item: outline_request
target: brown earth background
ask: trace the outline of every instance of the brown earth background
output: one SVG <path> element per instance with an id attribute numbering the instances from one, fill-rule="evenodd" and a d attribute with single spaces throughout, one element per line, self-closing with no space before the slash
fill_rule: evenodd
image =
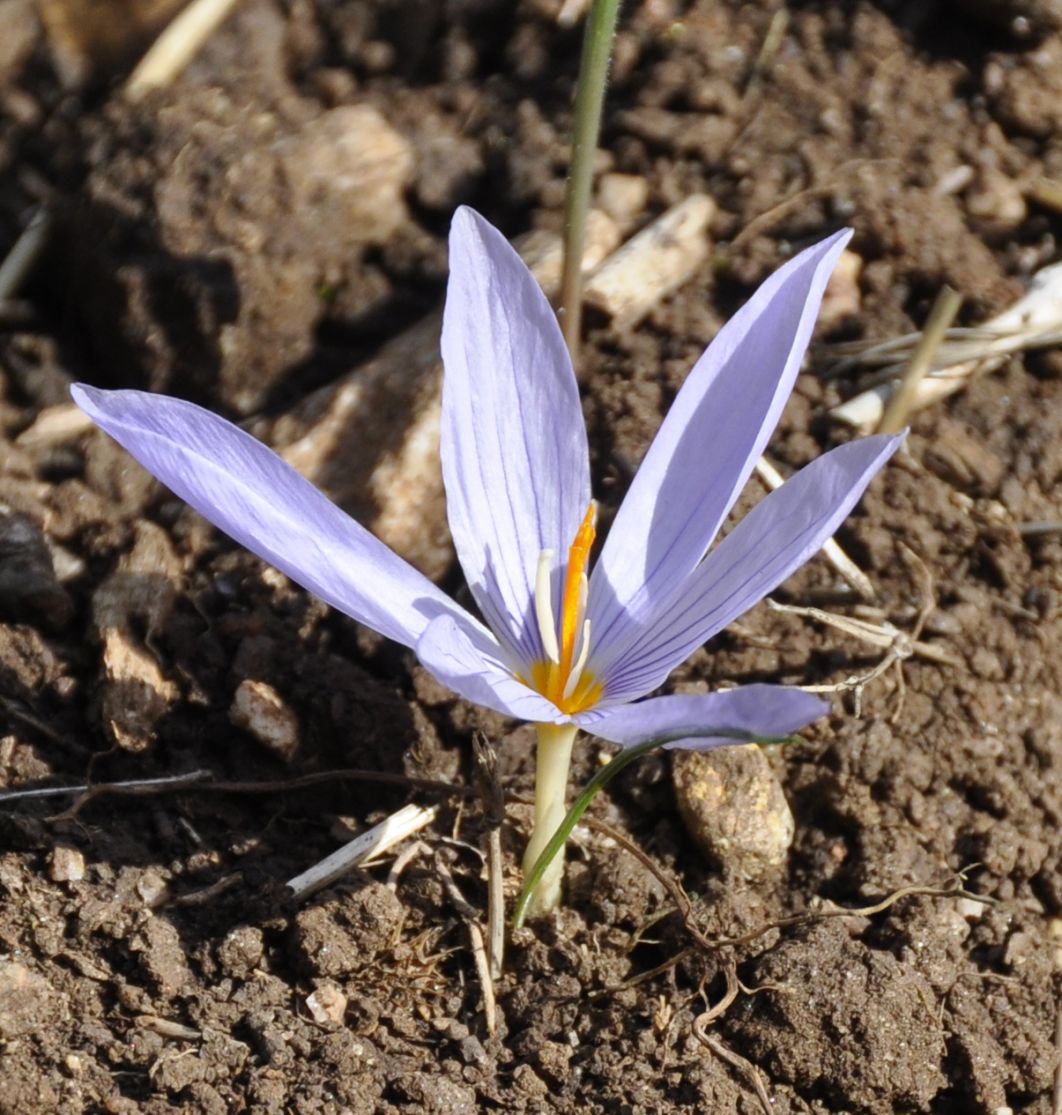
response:
<path id="1" fill-rule="evenodd" d="M 414 434 L 430 427 L 434 321 L 446 281 L 445 232 L 455 206 L 472 203 L 509 236 L 559 230 L 581 24 L 567 26 L 558 0 L 245 0 L 173 84 L 133 101 L 121 83 L 166 12 L 0 1 L 0 244 L 12 245 L 40 204 L 52 214 L 46 251 L 0 312 L 0 780 L 7 789 L 165 777 L 199 770 L 254 786 L 98 796 L 65 815 L 74 798 L 0 801 L 0 1113 L 219 1113 L 759 1112 L 752 1065 L 779 1113 L 1055 1113 L 1062 920 L 1062 533 L 1062 354 L 1030 352 L 915 417 L 906 452 L 878 479 L 837 539 L 874 583 L 878 618 L 909 632 L 933 590 L 923 641 L 940 653 L 892 668 L 769 761 L 795 815 L 795 839 L 782 865 L 751 881 L 726 858 L 706 859 L 677 815 L 669 757 L 649 757 L 628 770 L 591 808 L 691 895 L 693 924 L 708 941 L 753 935 L 738 946 L 698 945 L 657 875 L 597 828 L 580 827 L 570 855 L 567 907 L 510 942 L 491 1034 L 467 921 L 485 917 L 482 839 L 491 821 L 479 798 L 414 788 L 404 777 L 472 786 L 472 735 L 490 738 L 510 805 L 503 831 L 508 897 L 515 895 L 531 782 L 531 732 L 452 699 L 404 653 L 327 610 L 208 528 L 66 407 L 71 380 L 165 390 L 214 407 L 286 448 L 322 426 L 341 384 L 352 398 L 347 434 L 300 443 L 325 487 L 459 596 L 438 487 Z M 919 328 L 943 283 L 963 293 L 961 325 L 977 325 L 1014 302 L 1035 272 L 1058 259 L 1062 212 L 1062 10 L 1056 0 L 756 3 L 631 0 L 623 10 L 599 156 L 597 202 L 624 237 L 692 194 L 711 198 L 710 248 L 685 280 L 633 323 L 589 315 L 582 381 L 594 479 L 606 522 L 691 363 L 753 286 L 795 250 L 848 223 L 861 269 L 829 313 L 769 453 L 787 474 L 848 435 L 826 412 L 857 389 L 862 373 L 828 374 L 837 341 L 884 340 Z M 761 606 L 680 669 L 669 685 L 691 692 L 731 682 L 831 683 L 872 669 L 884 652 L 823 625 Z M 283 883 L 408 800 L 440 806 L 391 888 L 392 856 L 295 906 Z M 820 557 L 780 590 L 778 599 L 858 615 L 858 599 Z M 872 915 L 818 918 L 754 933 L 789 915 L 876 904 L 901 887 L 954 889 L 960 870 L 971 898 L 911 895 Z M 246 687 L 275 699 L 283 746 L 270 750 L 232 707 Z M 364 768 L 400 777 L 391 785 L 353 777 L 292 789 L 313 772 Z M 695 1024 L 723 995 L 731 966 L 742 986 L 700 1040 Z M 585 740 L 574 775 L 585 782 L 602 750 Z"/>

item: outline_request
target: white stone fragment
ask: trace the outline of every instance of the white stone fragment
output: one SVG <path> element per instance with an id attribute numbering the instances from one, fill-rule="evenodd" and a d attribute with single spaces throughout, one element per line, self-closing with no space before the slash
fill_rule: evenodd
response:
<path id="1" fill-rule="evenodd" d="M 51 879 L 56 882 L 77 882 L 83 880 L 85 873 L 85 867 L 84 858 L 79 850 L 63 845 L 59 845 L 52 849 L 49 864 L 49 874 Z"/>
<path id="2" fill-rule="evenodd" d="M 276 690 L 265 682 L 245 678 L 238 686 L 229 713 L 230 721 L 237 727 L 251 734 L 282 762 L 290 762 L 297 752 L 299 740 L 298 723 L 294 713 Z"/>
<path id="3" fill-rule="evenodd" d="M 341 1025 L 344 1019 L 348 1000 L 344 992 L 334 983 L 324 982 L 306 998 L 306 1005 L 314 1021 L 319 1024 Z"/>

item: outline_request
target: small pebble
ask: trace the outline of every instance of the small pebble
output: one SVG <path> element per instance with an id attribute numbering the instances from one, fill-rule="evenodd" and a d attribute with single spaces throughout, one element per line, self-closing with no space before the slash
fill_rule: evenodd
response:
<path id="1" fill-rule="evenodd" d="M 306 998 L 306 1004 L 314 1021 L 322 1025 L 326 1024 L 341 1025 L 344 1019 L 348 1001 L 347 996 L 335 983 L 324 982 Z"/>
<path id="2" fill-rule="evenodd" d="M 136 881 L 136 890 L 145 906 L 152 909 L 157 907 L 165 901 L 169 893 L 168 884 L 161 876 L 151 869 L 147 869 Z"/>
<path id="3" fill-rule="evenodd" d="M 691 837 L 706 856 L 730 874 L 753 882 L 783 865 L 794 834 L 794 822 L 787 801 L 762 749 L 757 745 L 726 747 L 707 752 L 675 751 L 672 771 L 678 809 Z"/>
<path id="4" fill-rule="evenodd" d="M 67 846 L 60 845 L 53 848 L 50 858 L 49 867 L 49 874 L 51 879 L 56 882 L 77 882 L 83 880 L 85 873 L 85 867 L 84 858 L 78 850 Z"/>
<path id="5" fill-rule="evenodd" d="M 40 1032 L 42 1026 L 46 1026 L 54 1021 L 60 1009 L 60 1004 L 47 980 L 27 967 L 14 961 L 0 960 L 0 1044 L 24 1036 Z"/>
<path id="6" fill-rule="evenodd" d="M 282 762 L 290 762 L 297 752 L 299 740 L 297 720 L 294 713 L 272 686 L 260 681 L 245 679 L 238 687 L 228 714 L 232 723 L 252 735 Z"/>
<path id="7" fill-rule="evenodd" d="M 959 898 L 957 905 L 958 911 L 965 920 L 972 922 L 980 921 L 984 917 L 985 904 L 969 898 Z"/>

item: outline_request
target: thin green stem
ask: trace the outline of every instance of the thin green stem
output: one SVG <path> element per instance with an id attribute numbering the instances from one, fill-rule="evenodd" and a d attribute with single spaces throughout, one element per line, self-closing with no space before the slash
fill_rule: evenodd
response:
<path id="1" fill-rule="evenodd" d="M 564 231 L 564 255 L 561 294 L 562 330 L 574 365 L 578 363 L 582 309 L 582 259 L 593 174 L 593 164 L 598 142 L 609 63 L 621 0 L 593 0 L 585 31 L 575 102 L 571 160 L 566 195 Z"/>
<path id="2" fill-rule="evenodd" d="M 532 897 L 555 857 L 559 855 L 571 833 L 598 792 L 631 763 L 655 748 L 683 739 L 724 737 L 737 743 L 782 744 L 796 741 L 799 737 L 793 736 L 771 737 L 753 735 L 744 731 L 715 727 L 699 731 L 684 731 L 654 738 L 642 744 L 622 750 L 592 778 L 577 798 L 538 856 L 529 868 L 531 846 L 525 859 L 525 880 L 515 908 L 513 923 L 514 930 L 521 928 L 533 910 L 529 908 Z"/>

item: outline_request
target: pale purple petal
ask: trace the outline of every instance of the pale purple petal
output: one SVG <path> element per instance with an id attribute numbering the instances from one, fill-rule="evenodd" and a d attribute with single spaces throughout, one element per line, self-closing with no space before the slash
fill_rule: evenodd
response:
<path id="1" fill-rule="evenodd" d="M 553 549 L 559 568 L 590 502 L 587 442 L 578 389 L 555 316 L 534 278 L 502 235 L 469 208 L 456 213 L 450 237 L 450 273 L 442 335 L 444 370 L 441 452 L 450 527 L 462 569 L 488 624 L 524 664 L 543 656 L 532 604 L 537 562 L 541 550 Z"/>
<path id="2" fill-rule="evenodd" d="M 441 616 L 427 627 L 416 646 L 416 653 L 424 667 L 440 682 L 467 700 L 520 720 L 531 722 L 560 722 L 566 719 L 552 703 L 518 680 L 500 656 L 498 646 L 486 632 L 477 632 L 468 625 L 462 625 L 449 616 Z"/>
<path id="3" fill-rule="evenodd" d="M 625 748 L 633 747 L 660 737 L 671 737 L 663 746 L 676 749 L 706 750 L 736 742 L 745 742 L 744 736 L 771 738 L 785 737 L 829 712 L 829 703 L 814 695 L 791 687 L 757 684 L 704 695 L 679 695 L 658 697 L 611 709 L 581 714 L 574 718 L 584 730 Z M 697 736 L 683 736 L 689 732 L 698 732 Z"/>
<path id="4" fill-rule="evenodd" d="M 616 516 L 591 580 L 589 608 L 597 646 L 607 655 L 625 615 L 646 621 L 700 562 L 748 478 L 773 429 L 790 394 L 813 329 L 827 281 L 851 233 L 846 230 L 801 253 L 768 278 L 739 312 L 723 327 L 687 377 L 647 453 Z"/>
<path id="5" fill-rule="evenodd" d="M 672 599 L 649 622 L 625 621 L 621 637 L 613 641 L 611 658 L 600 657 L 597 649 L 592 653 L 590 669 L 605 682 L 606 703 L 631 700 L 658 687 L 672 670 L 713 635 L 744 613 L 811 558 L 836 531 L 869 483 L 903 441 L 902 435 L 867 437 L 838 448 L 816 459 L 755 507 L 672 594 Z"/>
<path id="6" fill-rule="evenodd" d="M 467 624 L 480 626 L 433 584 L 342 511 L 266 446 L 222 418 L 185 401 L 136 391 L 107 391 L 76 384 L 71 391 L 77 405 L 158 479 L 217 527 L 328 604 L 401 644 L 413 646 L 432 618 L 448 614 Z"/>

